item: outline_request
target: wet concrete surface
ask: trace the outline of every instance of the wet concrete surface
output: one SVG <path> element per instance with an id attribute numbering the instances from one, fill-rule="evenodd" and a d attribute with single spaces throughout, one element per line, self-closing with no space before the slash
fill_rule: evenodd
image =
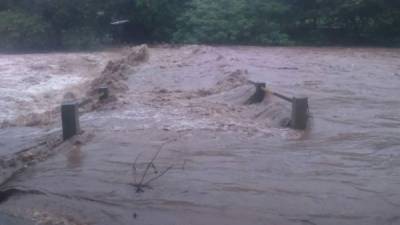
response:
<path id="1" fill-rule="evenodd" d="M 400 53 L 399 49 L 292 48 L 226 47 L 186 46 L 179 48 L 151 48 L 149 61 L 136 67 L 128 79 L 129 91 L 119 96 L 119 101 L 82 116 L 81 122 L 86 138 L 71 140 L 59 153 L 25 171 L 3 186 L 2 190 L 16 189 L 20 191 L 0 204 L 0 210 L 44 223 L 63 224 L 296 224 L 362 224 L 400 224 L 400 143 L 399 134 L 400 122 L 399 77 L 395 75 L 400 71 Z M 287 103 L 270 96 L 258 105 L 244 105 L 245 100 L 255 91 L 249 80 L 263 82 L 274 91 L 294 96 L 304 95 L 310 97 L 312 117 L 309 128 L 305 131 L 295 131 L 279 126 L 279 121 L 290 115 L 290 108 Z M 135 186 L 147 171 L 144 181 L 151 180 L 172 166 L 166 173 L 143 188 L 144 193 L 137 193 Z M 148 164 L 158 151 L 158 156 L 148 171 Z"/>
<path id="2" fill-rule="evenodd" d="M 42 139 L 45 133 L 42 129 L 33 127 L 12 127 L 14 128 L 4 129 L 0 130 L 0 138 L 1 154 L 2 156 L 15 154 L 18 151 L 29 147 L 37 143 L 41 142 Z"/>

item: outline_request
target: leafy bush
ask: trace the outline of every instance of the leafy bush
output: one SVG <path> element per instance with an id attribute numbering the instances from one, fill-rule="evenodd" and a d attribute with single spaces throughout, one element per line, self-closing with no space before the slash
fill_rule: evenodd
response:
<path id="1" fill-rule="evenodd" d="M 146 41 L 188 43 L 231 44 L 246 44 L 285 45 L 293 43 L 310 44 L 365 44 L 394 45 L 399 43 L 400 31 L 400 1 L 390 0 L 231 0 L 74 0 L 1 0 L 0 5 L 0 49 L 22 49 L 27 50 L 49 48 L 65 48 L 80 49 L 92 48 L 104 43 L 104 37 L 111 36 L 122 42 Z M 116 20 L 130 20 L 127 24 L 116 27 L 109 26 L 111 22 Z"/>
<path id="2" fill-rule="evenodd" d="M 50 28 L 49 24 L 42 20 L 40 17 L 22 12 L 16 11 L 4 11 L 0 13 L 0 50 L 25 49 L 41 49 L 45 48 L 48 42 L 48 38 L 50 34 Z"/>
<path id="3" fill-rule="evenodd" d="M 250 25 L 246 18 L 243 18 L 243 9 L 244 5 L 242 0 L 220 0 L 216 1 L 210 0 L 193 0 L 190 4 L 188 10 L 178 19 L 178 30 L 174 35 L 174 40 L 178 42 L 201 43 L 199 42 L 212 43 L 234 42 L 239 40 L 241 35 L 245 35 L 246 29 Z"/>
<path id="4" fill-rule="evenodd" d="M 64 31 L 62 34 L 62 45 L 64 48 L 71 49 L 90 49 L 94 48 L 99 47 L 102 42 L 101 38 L 90 28 L 84 27 L 85 28 L 70 29 L 72 30 Z"/>
<path id="5" fill-rule="evenodd" d="M 268 1 L 252 0 L 193 0 L 189 6 L 189 9 L 178 19 L 178 29 L 174 36 L 174 41 L 188 43 L 247 43 L 270 44 L 285 44 L 289 43 L 289 37 L 281 28 L 279 24 L 280 19 L 280 15 L 284 13 L 287 9 L 281 4 L 273 0 Z"/>

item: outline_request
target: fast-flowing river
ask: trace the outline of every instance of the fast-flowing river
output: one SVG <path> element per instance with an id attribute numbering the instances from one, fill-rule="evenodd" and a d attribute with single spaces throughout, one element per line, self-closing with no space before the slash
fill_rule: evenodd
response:
<path id="1" fill-rule="evenodd" d="M 118 94 L 119 101 L 104 105 L 99 110 L 81 115 L 82 137 L 63 146 L 59 153 L 29 168 L 2 187 L 15 192 L 0 204 L 0 212 L 45 224 L 232 224 L 347 224 L 351 225 L 400 224 L 400 49 L 371 48 L 286 48 L 185 46 L 181 47 L 155 47 L 149 49 L 150 59 L 130 69 L 123 81 L 130 89 Z M 280 126 L 280 122 L 290 116 L 290 104 L 270 95 L 261 104 L 249 105 L 243 104 L 254 92 L 254 86 L 248 81 L 263 82 L 273 91 L 290 96 L 309 96 L 311 119 L 307 131 L 296 131 Z M 35 76 L 24 81 L 17 72 L 7 72 L 17 85 L 5 85 L 2 77 L 0 95 L 7 93 L 8 98 L 0 97 L 0 104 L 7 106 L 7 110 L 0 110 L 3 119 L 14 117 L 21 94 L 14 94 L 29 82 L 37 82 Z M 11 62 L 21 59 L 17 55 L 10 58 L 0 55 L 0 71 L 16 70 Z M 64 81 L 71 86 L 80 79 L 92 79 L 81 77 Z M 60 80 L 59 71 L 48 75 Z M 137 185 L 148 182 L 142 189 L 138 194 Z M 53 84 L 42 81 L 44 86 L 54 88 Z M 53 92 L 59 94 L 65 92 L 61 87 Z M 154 163 L 148 164 L 157 153 Z M 41 97 L 38 104 L 45 104 Z"/>

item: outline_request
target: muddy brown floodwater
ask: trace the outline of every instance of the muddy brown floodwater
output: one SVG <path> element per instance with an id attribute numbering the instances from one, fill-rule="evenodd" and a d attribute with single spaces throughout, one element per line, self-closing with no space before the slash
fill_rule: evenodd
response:
<path id="1" fill-rule="evenodd" d="M 83 135 L 64 144 L 58 153 L 30 167 L 1 187 L 12 194 L 0 203 L 0 212 L 44 224 L 89 224 L 108 225 L 112 224 L 171 225 L 233 224 L 328 225 L 346 224 L 351 225 L 400 224 L 400 50 L 372 48 L 283 48 L 185 46 L 176 48 L 159 46 L 148 49 L 151 58 L 126 72 L 124 81 L 130 89 L 117 94 L 118 101 L 106 104 L 99 109 L 81 116 Z M 290 105 L 270 95 L 261 104 L 249 105 L 243 104 L 255 91 L 249 81 L 266 82 L 268 87 L 274 91 L 291 96 L 308 96 L 310 100 L 311 121 L 307 131 L 295 131 L 279 126 L 280 122 L 290 116 Z M 163 176 L 152 181 L 139 194 L 135 186 L 143 177 L 146 182 L 172 166 Z M 148 163 L 158 151 L 160 153 L 146 174 Z"/>
<path id="2" fill-rule="evenodd" d="M 81 98 L 85 91 L 85 86 L 99 74 L 106 64 L 108 60 L 118 57 L 121 53 L 116 50 L 111 50 L 104 52 L 80 53 L 61 53 L 9 55 L 0 53 L 0 127 L 18 126 L 25 125 L 42 125 L 48 122 L 53 113 L 55 107 L 59 105 L 63 97 L 64 93 L 69 91 L 73 92 Z"/>

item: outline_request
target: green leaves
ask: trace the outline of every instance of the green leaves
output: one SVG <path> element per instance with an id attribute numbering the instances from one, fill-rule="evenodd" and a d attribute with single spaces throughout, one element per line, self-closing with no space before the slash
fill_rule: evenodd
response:
<path id="1" fill-rule="evenodd" d="M 15 11 L 4 11 L 0 13 L 0 47 L 7 50 L 16 49 L 39 49 L 46 44 L 49 31 L 50 27 L 49 24 L 44 21 L 39 17 L 34 15 L 30 15 L 23 12 Z"/>
<path id="2" fill-rule="evenodd" d="M 273 44 L 282 44 L 288 42 L 288 37 L 284 33 L 279 24 L 283 13 L 288 9 L 285 5 L 273 0 L 193 0 L 190 4 L 186 12 L 180 17 L 177 31 L 174 35 L 175 42 L 196 43 L 237 43 L 246 44 L 250 43 Z"/>
<path id="3" fill-rule="evenodd" d="M 293 43 L 318 44 L 343 43 L 382 44 L 400 42 L 400 2 L 393 0 L 111 0 L 1 0 L 0 5 L 0 50 L 5 49 L 86 48 L 112 42 L 112 38 L 121 42 L 137 41 L 146 42 L 205 43 L 215 44 L 272 44 L 285 45 Z M 117 20 L 129 20 L 129 23 L 118 26 L 110 26 L 111 22 Z"/>
<path id="4" fill-rule="evenodd" d="M 186 4 L 190 0 L 136 0 L 136 7 L 133 13 L 134 15 L 133 20 L 136 25 L 144 28 L 146 34 L 150 40 L 159 41 L 170 41 L 172 34 L 176 31 L 177 27 L 177 20 L 180 15 L 184 12 Z"/>

